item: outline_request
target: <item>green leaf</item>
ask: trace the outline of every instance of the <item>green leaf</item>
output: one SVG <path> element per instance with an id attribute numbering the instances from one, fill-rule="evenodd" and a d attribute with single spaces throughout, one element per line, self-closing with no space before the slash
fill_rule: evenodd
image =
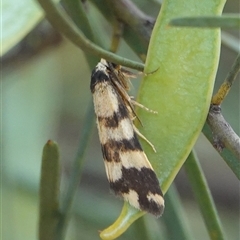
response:
<path id="1" fill-rule="evenodd" d="M 61 33 L 65 36 L 77 46 L 81 48 L 83 51 L 94 54 L 98 56 L 114 62 L 118 64 L 121 64 L 128 67 L 131 67 L 138 70 L 143 70 L 143 64 L 132 61 L 125 58 L 122 58 L 117 55 L 107 51 L 87 39 L 83 32 L 79 29 L 77 27 L 73 21 L 69 17 L 63 9 L 60 4 L 56 4 L 50 0 L 37 0 L 45 12 L 48 20 L 53 26 L 55 28 Z"/>
<path id="2" fill-rule="evenodd" d="M 59 199 L 60 173 L 60 169 L 59 152 L 57 144 L 50 140 L 45 144 L 43 151 L 41 171 L 40 192 L 40 205 L 39 228 L 39 240 L 54 239 L 55 235 L 56 228 L 59 217 Z"/>
<path id="3" fill-rule="evenodd" d="M 124 202 L 124 207 L 123 205 L 122 211 L 120 215 L 116 221 L 110 226 L 106 229 L 103 230 L 100 234 L 100 238 L 105 240 L 109 240 L 114 239 L 118 237 L 124 232 L 125 232 L 130 225 L 140 217 L 144 215 L 144 212 L 141 212 L 136 209 L 132 207 L 126 202 Z"/>
<path id="4" fill-rule="evenodd" d="M 189 181 L 192 187 L 192 191 L 193 191 L 200 208 L 205 224 L 207 228 L 210 239 L 215 240 L 222 240 L 226 239 L 222 230 L 222 226 L 219 218 L 217 212 L 211 193 L 204 175 L 196 155 L 193 150 L 189 155 L 187 160 L 184 165 Z"/>
<path id="5" fill-rule="evenodd" d="M 220 31 L 216 29 L 198 29 L 170 27 L 168 24 L 170 19 L 188 15 L 190 11 L 192 15 L 217 15 L 221 14 L 225 1 L 223 0 L 205 0 L 201 1 L 189 0 L 177 1 L 179 0 L 165 0 L 162 6 L 153 31 L 148 51 L 145 70 L 145 76 L 142 83 L 138 100 L 141 104 L 154 110 L 158 111 L 158 114 L 151 114 L 139 108 L 138 115 L 144 125 L 144 129 L 139 129 L 155 146 L 157 153 L 154 153 L 148 143 L 142 142 L 143 147 L 159 179 L 164 194 L 166 192 L 192 149 L 201 131 L 207 116 L 209 107 L 219 59 L 220 49 Z M 101 233 L 102 239 L 114 239 L 124 232 L 129 225 L 141 215 L 139 212 L 134 212 L 130 206 L 125 204 L 124 209 L 115 223 Z"/>
<path id="6" fill-rule="evenodd" d="M 83 129 L 79 143 L 79 148 L 75 159 L 72 166 L 71 173 L 69 179 L 69 183 L 67 188 L 64 194 L 64 197 L 61 206 L 60 205 L 61 216 L 57 225 L 56 239 L 61 240 L 65 239 L 66 232 L 72 209 L 73 202 L 75 193 L 78 187 L 82 173 L 83 164 L 84 162 L 84 158 L 91 134 L 91 130 L 94 122 L 94 112 L 92 103 L 90 103 L 85 117 L 82 129 Z"/>
<path id="7" fill-rule="evenodd" d="M 1 18 L 2 22 L 2 29 L 1 34 L 2 47 L 0 51 L 0 56 L 4 55 L 8 51 L 26 36 L 36 25 L 43 17 L 43 12 L 38 6 L 36 2 L 32 0 L 20 0 L 22 1 L 14 0 L 3 0 L 2 3 L 2 12 L 1 10 L 2 16 Z"/>
<path id="8" fill-rule="evenodd" d="M 192 149 L 201 131 L 206 119 L 210 104 L 219 59 L 220 49 L 220 30 L 216 29 L 201 29 L 169 27 L 168 23 L 170 19 L 176 16 L 185 16 L 190 10 L 193 15 L 212 14 L 220 14 L 224 5 L 225 1 L 219 0 L 210 0 L 199 1 L 196 5 L 196 1 L 186 1 L 186 5 L 181 1 L 168 0 L 164 2 L 153 32 L 148 53 L 145 70 L 146 75 L 143 81 L 139 97 L 139 102 L 144 105 L 154 110 L 159 111 L 157 115 L 147 113 L 141 109 L 139 112 L 139 116 L 144 125 L 143 132 L 155 146 L 157 153 L 152 152 L 147 144 L 143 143 L 145 149 L 149 151 L 148 156 L 159 178 L 164 193 L 165 193 Z"/>
<path id="9" fill-rule="evenodd" d="M 170 239 L 187 240 L 193 239 L 190 233 L 190 230 L 186 220 L 186 213 L 181 202 L 180 196 L 179 195 L 174 184 L 172 184 L 165 196 L 165 200 L 168 206 L 165 210 L 165 212 L 162 218 L 165 223 L 168 235 Z"/>
<path id="10" fill-rule="evenodd" d="M 233 14 L 224 14 L 226 15 L 218 16 L 206 16 L 194 17 L 190 17 L 176 18 L 171 20 L 169 24 L 173 26 L 177 26 L 194 27 L 213 27 L 230 28 L 234 28 L 239 29 L 240 27 L 240 19 L 239 15 Z"/>

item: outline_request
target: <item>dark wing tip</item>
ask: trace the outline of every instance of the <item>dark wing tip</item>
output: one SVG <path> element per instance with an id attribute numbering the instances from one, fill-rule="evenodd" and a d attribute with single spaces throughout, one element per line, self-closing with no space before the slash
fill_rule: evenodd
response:
<path id="1" fill-rule="evenodd" d="M 118 180 L 114 182 L 110 182 L 110 186 L 116 195 L 123 195 L 124 199 L 128 201 L 130 205 L 152 214 L 157 217 L 161 216 L 164 210 L 164 201 L 162 191 L 161 191 L 157 177 L 155 173 L 152 169 L 144 167 L 140 169 L 134 168 L 135 167 L 129 168 L 122 167 L 122 177 Z M 135 194 L 131 194 L 130 192 L 135 192 Z M 137 206 L 135 205 L 136 201 L 138 202 Z"/>

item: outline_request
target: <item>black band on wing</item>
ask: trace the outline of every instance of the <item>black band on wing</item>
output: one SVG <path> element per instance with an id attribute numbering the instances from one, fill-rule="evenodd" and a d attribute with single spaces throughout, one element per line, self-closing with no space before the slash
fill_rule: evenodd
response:
<path id="1" fill-rule="evenodd" d="M 119 104 L 118 109 L 118 111 L 114 113 L 111 117 L 99 117 L 98 115 L 98 121 L 106 127 L 109 128 L 116 128 L 118 127 L 121 120 L 124 119 L 129 119 L 129 115 L 128 111 L 124 105 L 123 104 Z"/>
<path id="2" fill-rule="evenodd" d="M 133 138 L 128 140 L 124 139 L 123 139 L 120 141 L 110 140 L 106 143 L 101 145 L 104 160 L 105 160 L 109 162 L 116 161 L 114 162 L 119 162 L 121 161 L 120 156 L 120 154 L 124 152 L 135 151 L 143 151 L 141 146 L 137 138 L 135 132 Z"/>
<path id="3" fill-rule="evenodd" d="M 127 194 L 131 190 L 135 191 L 138 195 L 138 200 L 141 210 L 144 210 L 149 212 L 155 215 L 161 215 L 161 214 L 163 210 L 163 206 L 161 206 L 156 202 L 153 200 L 149 200 L 147 197 L 149 193 L 156 194 L 162 196 L 163 196 L 159 184 L 157 177 L 155 173 L 152 169 L 144 167 L 139 170 L 135 168 L 131 168 L 127 169 L 123 167 L 122 168 L 122 178 L 114 182 L 110 182 L 110 186 L 113 191 L 118 195 Z"/>

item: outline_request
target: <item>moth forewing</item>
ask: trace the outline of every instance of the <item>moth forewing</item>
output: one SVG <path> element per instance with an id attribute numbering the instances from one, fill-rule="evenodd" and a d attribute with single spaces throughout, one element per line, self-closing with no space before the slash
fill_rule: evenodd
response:
<path id="1" fill-rule="evenodd" d="M 140 134 L 133 124 L 133 119 L 137 117 L 132 106 L 131 99 L 127 93 L 128 87 L 128 80 L 127 75 L 122 72 L 119 65 L 111 64 L 102 58 L 93 71 L 91 78 L 91 88 L 97 121 L 99 135 L 104 161 L 107 177 L 110 184 L 110 188 L 114 191 L 116 195 L 122 196 L 124 200 L 129 202 L 133 207 L 153 214 L 159 217 L 162 213 L 164 208 L 164 201 L 157 177 L 138 140 L 137 135 L 138 134 L 150 143 L 145 137 Z"/>

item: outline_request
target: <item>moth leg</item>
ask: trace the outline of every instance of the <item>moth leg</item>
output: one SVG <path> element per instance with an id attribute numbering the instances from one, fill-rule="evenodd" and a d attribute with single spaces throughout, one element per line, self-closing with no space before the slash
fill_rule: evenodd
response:
<path id="1" fill-rule="evenodd" d="M 141 104 L 137 102 L 131 98 L 131 103 L 136 106 L 137 106 L 147 111 L 152 113 L 156 114 L 159 112 L 150 109 Z"/>
<path id="2" fill-rule="evenodd" d="M 156 150 L 153 144 L 142 134 L 141 133 L 136 127 L 137 126 L 133 125 L 133 128 L 137 135 L 147 142 L 152 148 L 155 153 L 156 151 Z"/>

